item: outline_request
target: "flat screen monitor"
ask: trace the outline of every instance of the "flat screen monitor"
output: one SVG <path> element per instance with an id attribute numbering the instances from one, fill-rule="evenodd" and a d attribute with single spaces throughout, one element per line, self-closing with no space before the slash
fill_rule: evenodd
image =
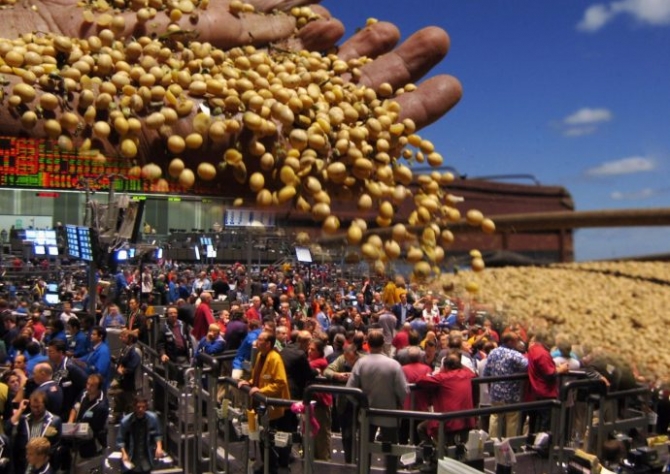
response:
<path id="1" fill-rule="evenodd" d="M 46 255 L 46 248 L 44 245 L 36 244 L 34 246 L 34 254 L 37 256 L 42 256 Z"/>
<path id="2" fill-rule="evenodd" d="M 50 293 L 57 293 L 58 291 L 58 284 L 54 283 L 51 283 L 47 284 L 47 292 Z"/>
<path id="3" fill-rule="evenodd" d="M 217 257 L 217 252 L 215 249 L 213 245 L 207 245 L 206 252 L 206 257 L 212 259 Z"/>
<path id="4" fill-rule="evenodd" d="M 73 225 L 66 225 L 65 228 L 66 232 L 67 254 L 69 258 L 77 259 L 81 258 L 81 253 L 80 255 L 77 227 Z"/>
<path id="5" fill-rule="evenodd" d="M 33 230 L 26 230 L 25 233 L 25 240 L 33 242 L 37 239 L 37 231 Z"/>
<path id="6" fill-rule="evenodd" d="M 136 253 L 136 249 L 135 248 L 132 248 L 128 249 L 128 258 L 131 259 L 135 258 Z"/>
<path id="7" fill-rule="evenodd" d="M 48 253 L 49 256 L 56 257 L 59 255 L 58 248 L 57 246 L 51 246 L 51 245 L 47 247 Z"/>
<path id="8" fill-rule="evenodd" d="M 311 263 L 313 262 L 311 253 L 309 249 L 310 248 L 302 247 L 296 247 L 296 257 L 299 263 Z"/>
<path id="9" fill-rule="evenodd" d="M 119 261 L 124 261 L 128 260 L 128 250 L 122 249 L 121 249 L 116 252 L 116 260 Z"/>
<path id="10" fill-rule="evenodd" d="M 45 230 L 44 232 L 45 240 L 45 244 L 49 246 L 57 246 L 57 235 L 55 230 Z"/>
<path id="11" fill-rule="evenodd" d="M 201 257 L 200 256 L 200 251 L 198 246 L 194 246 L 193 249 L 194 247 L 195 256 L 195 260 L 200 261 Z"/>
<path id="12" fill-rule="evenodd" d="M 48 293 L 44 295 L 44 301 L 49 305 L 56 305 L 60 303 L 59 296 L 57 293 Z"/>
<path id="13" fill-rule="evenodd" d="M 91 262 L 94 260 L 93 256 L 93 252 L 94 252 L 90 229 L 86 227 L 77 227 L 77 232 L 79 240 L 79 244 L 80 258 L 84 261 Z"/>
<path id="14" fill-rule="evenodd" d="M 161 248 L 156 248 L 154 253 L 154 257 L 156 260 L 160 260 L 163 259 L 163 249 Z"/>

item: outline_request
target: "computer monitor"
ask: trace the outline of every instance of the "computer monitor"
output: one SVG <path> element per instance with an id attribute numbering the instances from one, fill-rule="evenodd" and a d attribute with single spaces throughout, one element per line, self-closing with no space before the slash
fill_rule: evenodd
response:
<path id="1" fill-rule="evenodd" d="M 44 231 L 45 239 L 45 244 L 48 246 L 56 246 L 58 245 L 56 231 L 54 230 L 46 230 Z"/>
<path id="2" fill-rule="evenodd" d="M 156 248 L 154 253 L 154 257 L 156 260 L 160 260 L 163 259 L 163 249 L 161 248 Z"/>
<path id="3" fill-rule="evenodd" d="M 214 247 L 213 245 L 207 245 L 206 252 L 206 257 L 210 259 L 214 259 L 217 258 L 217 252 Z"/>
<path id="4" fill-rule="evenodd" d="M 132 248 L 128 249 L 128 258 L 131 259 L 135 258 L 136 254 L 136 250 L 135 248 Z"/>
<path id="5" fill-rule="evenodd" d="M 77 232 L 79 240 L 79 246 L 80 256 L 82 260 L 89 262 L 93 262 L 93 252 L 94 252 L 90 229 L 87 227 L 77 227 Z"/>
<path id="6" fill-rule="evenodd" d="M 43 245 L 35 244 L 34 247 L 34 254 L 37 256 L 42 256 L 46 255 L 46 247 Z"/>
<path id="7" fill-rule="evenodd" d="M 117 250 L 116 255 L 116 260 L 119 262 L 128 260 L 128 250 L 124 249 L 119 249 L 121 250 Z"/>
<path id="8" fill-rule="evenodd" d="M 44 301 L 49 305 L 56 305 L 60 303 L 59 295 L 56 293 L 48 293 L 44 295 Z"/>
<path id="9" fill-rule="evenodd" d="M 201 257 L 200 256 L 200 251 L 198 246 L 197 245 L 192 248 L 194 248 L 195 256 L 195 260 L 200 261 Z"/>
<path id="10" fill-rule="evenodd" d="M 50 293 L 57 293 L 58 291 L 58 284 L 56 283 L 51 283 L 47 284 L 47 292 Z"/>
<path id="11" fill-rule="evenodd" d="M 37 238 L 37 231 L 35 230 L 26 230 L 25 233 L 25 240 L 32 242 L 34 242 Z"/>
<path id="12" fill-rule="evenodd" d="M 66 234 L 67 252 L 67 256 L 70 258 L 77 259 L 81 258 L 81 253 L 80 255 L 77 227 L 73 225 L 66 225 L 65 228 Z"/>
<path id="13" fill-rule="evenodd" d="M 47 248 L 49 256 L 56 257 L 59 255 L 58 247 L 56 246 L 48 246 Z"/>
<path id="14" fill-rule="evenodd" d="M 302 247 L 295 247 L 297 261 L 301 263 L 311 263 L 313 262 L 311 253 L 309 249 L 310 248 Z"/>

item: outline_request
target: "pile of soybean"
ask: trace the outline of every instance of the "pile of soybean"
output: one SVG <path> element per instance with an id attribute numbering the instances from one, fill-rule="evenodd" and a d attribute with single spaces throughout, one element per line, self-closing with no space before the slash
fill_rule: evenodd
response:
<path id="1" fill-rule="evenodd" d="M 573 344 L 600 347 L 628 362 L 634 362 L 643 374 L 652 380 L 663 380 L 670 383 L 670 354 L 667 350 L 668 345 L 666 329 L 670 323 L 670 267 L 667 262 L 590 262 L 552 265 L 544 267 L 526 267 L 490 268 L 481 273 L 461 272 L 457 275 L 442 276 L 442 285 L 435 291 L 442 291 L 442 286 L 454 285 L 456 293 L 467 299 L 488 305 L 491 311 L 503 315 L 506 320 L 521 322 L 528 327 L 547 326 L 556 332 L 568 335 Z"/>

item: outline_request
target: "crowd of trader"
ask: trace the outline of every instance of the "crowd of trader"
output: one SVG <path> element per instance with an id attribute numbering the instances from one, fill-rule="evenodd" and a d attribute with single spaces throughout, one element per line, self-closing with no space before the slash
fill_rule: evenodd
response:
<path id="1" fill-rule="evenodd" d="M 90 458 L 103 453 L 111 404 L 113 423 L 120 423 L 118 446 L 136 473 L 149 471 L 156 456 L 162 455 L 160 428 L 145 399 L 134 398 L 141 361 L 137 340 L 148 344 L 151 334 L 157 334 L 155 344 L 167 378 L 184 385 L 184 373 L 199 352 L 214 355 L 236 350 L 231 372 L 251 394 L 258 392 L 271 397 L 300 400 L 306 387 L 318 376 L 364 390 L 372 407 L 443 412 L 467 410 L 478 406 L 511 404 L 524 400 L 546 400 L 557 397 L 559 375 L 577 367 L 619 389 L 633 387 L 637 381 L 633 369 L 598 350 L 577 351 L 566 337 L 555 337 L 543 327 L 528 333 L 521 324 L 479 311 L 459 300 L 433 294 L 399 278 L 376 281 L 365 278 L 354 283 L 328 277 L 329 268 L 317 269 L 311 277 L 289 268 L 266 268 L 252 277 L 240 264 L 228 267 L 216 266 L 197 271 L 173 266 L 136 271 L 122 270 L 113 276 L 113 285 L 101 285 L 96 316 L 80 310 L 87 305 L 74 297 L 83 292 L 66 278 L 60 285 L 65 303 L 61 311 L 47 316 L 40 301 L 0 300 L 2 355 L 8 366 L 0 385 L 0 409 L 4 415 L 4 442 L 15 472 L 25 472 L 33 438 L 46 438 L 49 443 L 49 459 L 54 470 L 68 468 L 72 457 Z M 331 455 L 331 427 L 341 431 L 346 463 L 354 462 L 352 445 L 355 435 L 355 407 L 348 398 L 317 394 L 315 412 L 320 427 L 315 438 L 315 458 L 329 460 Z M 521 435 L 526 416 L 530 433 L 549 430 L 549 411 L 538 410 L 527 413 L 512 412 L 482 420 L 467 418 L 451 420 L 444 425 L 448 443 L 464 442 L 468 431 L 477 426 L 488 429 L 494 437 Z M 412 428 L 406 420 L 372 419 L 371 437 L 395 443 L 434 443 L 437 438 L 438 422 L 425 421 Z M 62 439 L 61 423 L 68 421 L 90 423 L 94 438 L 73 444 Z M 283 431 L 297 431 L 298 419 L 290 410 L 270 407 L 271 426 Z M 476 390 L 472 378 L 516 374 L 528 373 L 528 384 L 516 381 L 491 383 Z M 291 463 L 290 449 L 272 449 L 270 473 Z M 118 331 L 122 349 L 113 357 L 106 340 L 108 331 Z M 131 451 L 127 437 L 140 430 L 143 449 Z M 219 312 L 212 311 L 213 301 L 226 299 L 228 304 Z M 396 470 L 397 458 L 387 456 L 387 470 Z M 155 307 L 165 306 L 164 319 L 155 318 Z M 667 420 L 661 417 L 658 430 L 667 431 Z M 418 387 L 410 398 L 409 383 Z"/>

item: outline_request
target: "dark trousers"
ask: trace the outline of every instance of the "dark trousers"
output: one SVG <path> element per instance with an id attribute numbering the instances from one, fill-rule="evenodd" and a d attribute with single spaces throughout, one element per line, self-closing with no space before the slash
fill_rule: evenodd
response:
<path id="1" fill-rule="evenodd" d="M 551 428 L 551 411 L 550 407 L 545 409 L 539 409 L 533 410 L 528 412 L 528 416 L 529 436 L 532 434 L 536 434 L 542 432 L 550 432 Z"/>
<path id="2" fill-rule="evenodd" d="M 382 427 L 371 424 L 369 434 L 369 441 L 374 441 L 378 427 L 380 431 L 380 436 L 379 441 L 394 444 L 398 444 L 399 435 L 398 426 L 388 427 Z M 395 474 L 398 470 L 398 455 L 385 454 L 384 457 L 385 470 L 386 474 Z M 371 459 L 369 459 L 369 464 L 371 464 Z M 371 458 L 370 454 L 369 458 Z M 370 469 L 371 465 L 369 465 Z"/>
<path id="3" fill-rule="evenodd" d="M 276 421 L 275 426 L 278 431 L 293 433 L 298 431 L 299 420 L 296 414 L 289 410 L 286 410 L 284 416 Z M 277 454 L 279 467 L 286 468 L 290 465 L 290 458 L 292 447 L 290 443 L 287 447 L 278 447 L 274 448 Z"/>
<path id="4" fill-rule="evenodd" d="M 399 444 L 405 445 L 410 444 L 410 437 L 413 445 L 419 444 L 420 440 L 417 428 L 418 428 L 419 420 L 414 420 L 413 428 L 410 432 L 410 419 L 400 419 L 399 436 Z"/>
<path id="5" fill-rule="evenodd" d="M 355 440 L 355 435 L 357 427 L 354 404 L 345 400 L 343 410 L 342 407 L 338 407 L 338 417 L 340 428 L 344 453 L 345 463 L 349 464 L 353 463 L 353 455 L 354 451 L 353 444 Z"/>
<path id="6" fill-rule="evenodd" d="M 275 445 L 269 444 L 269 466 L 268 472 L 271 474 L 277 474 L 280 463 L 280 455 Z M 269 422 L 269 427 L 271 431 L 282 431 L 283 418 Z M 261 435 L 261 441 L 259 442 L 261 461 L 264 463 L 266 442 Z M 263 472 L 263 467 L 262 465 L 253 472 Z"/>

